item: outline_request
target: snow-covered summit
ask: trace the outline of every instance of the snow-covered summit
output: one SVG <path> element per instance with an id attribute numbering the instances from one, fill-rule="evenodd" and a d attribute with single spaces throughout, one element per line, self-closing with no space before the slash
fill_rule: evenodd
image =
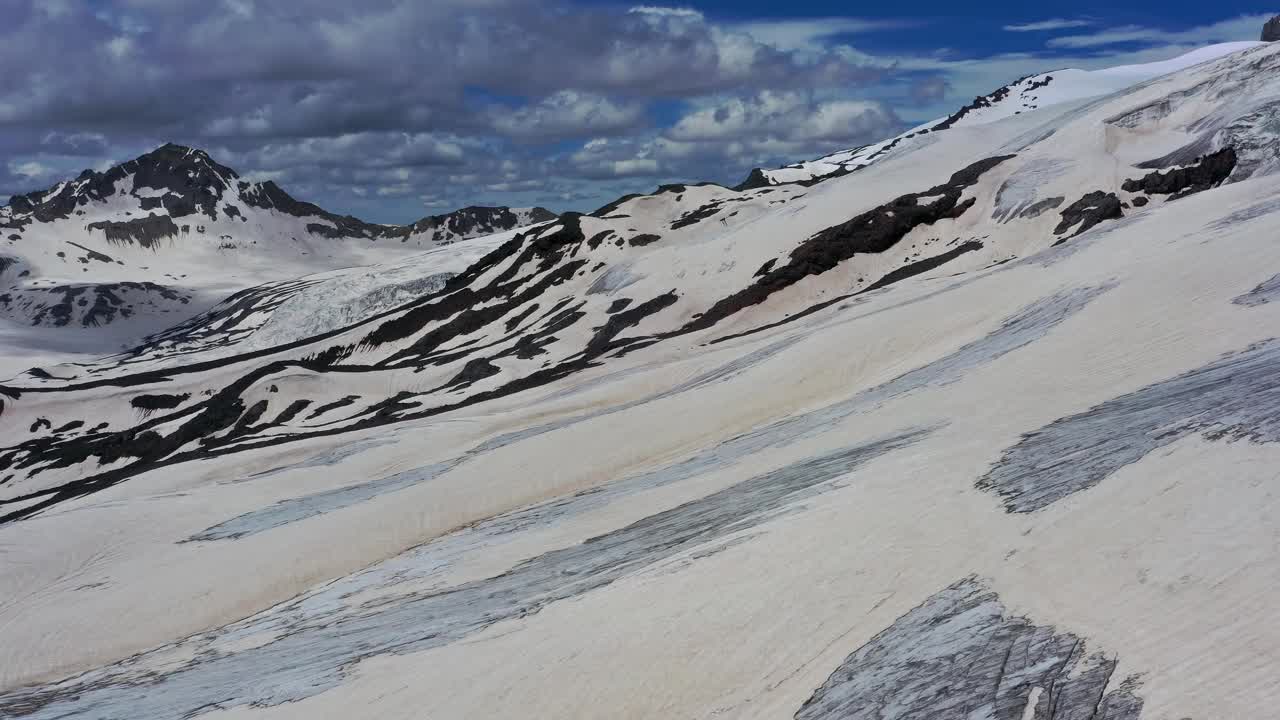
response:
<path id="1" fill-rule="evenodd" d="M 199 149 L 170 143 L 102 172 L 90 170 L 45 190 L 15 196 L 0 211 L 0 337 L 15 338 L 16 327 L 80 328 L 96 338 L 88 347 L 107 352 L 192 316 L 231 294 L 259 285 L 337 269 L 391 262 L 444 245 L 554 219 L 557 215 L 542 208 L 469 207 L 452 213 L 430 216 L 408 225 L 374 224 L 299 200 L 272 181 L 252 182 Z M 106 325 L 121 326 L 107 333 Z"/>
<path id="2" fill-rule="evenodd" d="M 952 128 L 980 125 L 1062 103 L 1107 95 L 1155 78 L 1235 53 L 1262 44 L 1257 42 L 1231 42 L 1205 46 L 1168 60 L 1094 70 L 1064 69 L 1023 77 L 984 96 L 980 96 L 951 115 L 927 122 L 899 135 L 874 144 L 842 151 L 816 159 L 771 170 L 758 169 L 753 171 L 742 187 L 755 187 L 800 182 L 811 182 L 816 179 L 849 172 L 876 162 L 915 138 Z"/>

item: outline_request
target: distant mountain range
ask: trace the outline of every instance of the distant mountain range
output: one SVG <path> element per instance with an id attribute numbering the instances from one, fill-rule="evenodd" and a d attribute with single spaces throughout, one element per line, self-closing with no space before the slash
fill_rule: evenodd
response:
<path id="1" fill-rule="evenodd" d="M 231 293 L 262 283 L 352 266 L 383 262 L 463 240 L 556 219 L 556 214 L 543 208 L 471 207 L 445 214 L 428 216 L 408 225 L 374 224 L 296 199 L 274 182 L 250 182 L 209 156 L 204 150 L 169 144 L 103 172 L 89 171 L 46 190 L 15 196 L 0 211 L 0 318 L 21 324 L 51 327 L 103 327 L 128 319 L 135 329 L 120 336 L 123 341 L 184 319 Z"/>

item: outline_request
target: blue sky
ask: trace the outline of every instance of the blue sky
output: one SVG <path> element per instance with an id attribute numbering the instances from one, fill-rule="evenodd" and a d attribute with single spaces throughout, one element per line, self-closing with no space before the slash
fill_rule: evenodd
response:
<path id="1" fill-rule="evenodd" d="M 201 147 L 249 177 L 274 179 L 300 198 L 375 221 L 402 222 L 469 204 L 545 205 L 557 210 L 595 208 L 619 195 L 674 181 L 738 182 L 753 166 L 771 166 L 881 139 L 953 109 L 1022 75 L 1065 67 L 1091 68 L 1164 59 L 1209 43 L 1257 39 L 1263 21 L 1277 9 L 1242 2 L 1117 4 L 1092 1 L 1038 3 L 873 3 L 736 0 L 638 4 L 587 0 L 372 0 L 358 4 L 334 0 L 12 0 L 0 38 L 0 196 L 39 189 L 88 167 L 101 169 L 171 140 Z"/>

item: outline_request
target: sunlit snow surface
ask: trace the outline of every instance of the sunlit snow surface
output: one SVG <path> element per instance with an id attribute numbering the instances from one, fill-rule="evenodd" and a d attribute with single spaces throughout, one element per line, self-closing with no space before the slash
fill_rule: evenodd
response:
<path id="1" fill-rule="evenodd" d="M 1280 256 L 1274 128 L 1262 119 L 1279 99 L 1280 47 L 1246 44 L 1218 62 L 1087 74 L 1132 79 L 1028 112 L 930 133 L 857 172 L 811 185 L 667 187 L 597 213 L 344 269 L 276 279 L 125 354 L 22 376 L 0 387 L 0 549 L 0 716 L 37 718 L 604 717 L 1131 720 L 1254 716 L 1280 700 L 1280 631 L 1271 620 L 1280 579 L 1280 499 L 1274 489 L 1280 453 Z"/>

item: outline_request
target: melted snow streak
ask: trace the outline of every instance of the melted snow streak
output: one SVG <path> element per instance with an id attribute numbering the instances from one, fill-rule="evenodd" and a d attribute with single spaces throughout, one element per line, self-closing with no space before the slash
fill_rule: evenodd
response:
<path id="1" fill-rule="evenodd" d="M 1247 440 L 1260 443 L 1280 441 L 1280 341 L 1272 339 L 1254 345 L 1205 366 L 1108 401 L 1079 414 L 1063 418 L 1022 437 L 1021 441 L 1005 452 L 993 469 L 976 483 L 978 488 L 999 494 L 1008 512 L 1034 512 L 1077 492 L 1089 489 L 1120 469 L 1138 461 L 1155 450 L 1192 435 L 1203 434 L 1209 439 Z"/>
<path id="2" fill-rule="evenodd" d="M 1067 290 L 1034 303 L 1008 318 L 995 332 L 940 359 L 835 404 L 780 420 L 734 437 L 667 467 L 631 476 L 565 501 L 565 512 L 578 513 L 610 501 L 616 496 L 628 495 L 726 467 L 763 450 L 785 446 L 825 432 L 850 416 L 916 390 L 956 382 L 968 371 L 1036 341 L 1110 287 L 1104 286 Z M 793 342 L 787 338 L 705 373 L 662 393 L 579 416 L 501 435 L 487 441 L 460 456 L 365 483 L 289 500 L 227 520 L 192 537 L 192 541 L 236 539 L 336 510 L 432 480 L 477 456 L 523 440 L 726 380 L 778 354 Z"/>
<path id="3" fill-rule="evenodd" d="M 368 657 L 415 652 L 455 642 L 500 621 L 528 616 L 555 602 L 585 594 L 689 552 L 741 536 L 870 461 L 924 439 L 929 430 L 909 430 L 780 468 L 578 544 L 536 556 L 497 576 L 444 589 L 413 588 L 412 582 L 428 578 L 450 560 L 432 549 L 448 545 L 448 537 L 222 629 L 58 683 L 0 695 L 0 715 L 40 719 L 88 717 L 103 720 L 188 718 L 218 709 L 247 706 L 272 706 L 311 697 L 339 685 L 353 665 Z M 375 600 L 366 599 L 376 590 L 384 593 Z M 174 662 L 174 652 L 188 658 Z"/>
<path id="4" fill-rule="evenodd" d="M 1131 678 L 1107 693 L 1117 662 L 1097 652 L 1090 654 L 1080 637 L 1009 614 L 996 594 L 972 577 L 935 594 L 849 656 L 795 714 L 796 720 L 934 720 L 944 718 L 982 718 L 997 720 L 1138 720 L 1144 703 L 1136 694 L 1137 678 Z"/>
<path id="5" fill-rule="evenodd" d="M 235 517 L 190 537 L 191 541 L 236 539 L 337 510 L 432 480 L 449 471 L 480 456 L 512 444 L 594 419 L 610 415 L 728 380 L 773 357 L 792 344 L 790 339 L 751 352 L 667 390 L 644 398 L 597 410 L 581 415 L 499 435 L 454 458 L 395 474 L 381 479 L 289 500 Z M 273 470 L 270 474 L 296 469 L 331 466 L 356 453 L 395 441 L 385 439 L 369 441 L 323 454 L 299 464 Z M 640 483 L 616 483 L 619 487 L 589 492 L 598 501 L 607 495 L 630 494 Z"/>

